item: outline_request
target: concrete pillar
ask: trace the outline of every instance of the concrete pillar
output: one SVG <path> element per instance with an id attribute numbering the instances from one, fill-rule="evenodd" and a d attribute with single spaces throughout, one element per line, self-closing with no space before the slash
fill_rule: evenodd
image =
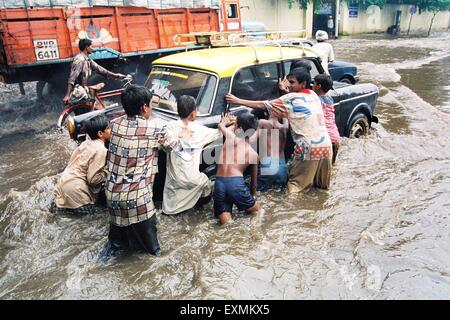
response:
<path id="1" fill-rule="evenodd" d="M 335 37 L 338 38 L 339 32 L 340 14 L 340 0 L 336 0 L 336 7 L 335 24 L 334 22 L 335 28 Z"/>
<path id="2" fill-rule="evenodd" d="M 314 4 L 312 3 L 308 3 L 306 11 L 305 23 L 305 27 L 307 34 L 308 37 L 313 37 L 312 31 L 313 29 L 313 20 L 314 8 Z"/>

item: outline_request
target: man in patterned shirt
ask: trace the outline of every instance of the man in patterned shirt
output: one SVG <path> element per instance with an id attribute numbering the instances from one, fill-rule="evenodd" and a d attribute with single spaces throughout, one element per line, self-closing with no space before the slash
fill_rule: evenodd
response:
<path id="1" fill-rule="evenodd" d="M 88 81 L 92 73 L 95 72 L 107 77 L 121 79 L 126 77 L 125 75 L 118 73 L 113 73 L 105 69 L 89 58 L 89 54 L 93 53 L 92 42 L 90 39 L 80 39 L 78 44 L 81 52 L 74 57 L 68 82 L 67 92 L 63 100 L 64 105 L 66 105 L 71 101 L 74 103 L 92 97 L 92 92 L 100 90 L 104 87 L 104 82 L 93 86 L 88 86 Z"/>
<path id="2" fill-rule="evenodd" d="M 152 106 L 151 108 L 152 93 L 145 87 L 132 85 L 123 92 L 121 98 L 123 107 L 126 114 L 111 121 L 111 133 L 110 144 L 107 159 L 107 166 L 108 174 L 105 188 L 106 192 L 107 205 L 110 216 L 110 225 L 109 238 L 112 249 L 125 249 L 129 247 L 130 242 L 146 252 L 158 256 L 160 255 L 160 248 L 157 237 L 157 223 L 155 207 L 152 200 L 152 192 L 155 175 L 158 169 L 158 147 L 170 149 L 180 146 L 178 141 L 170 138 L 165 128 L 163 120 L 156 118 L 151 118 Z"/>

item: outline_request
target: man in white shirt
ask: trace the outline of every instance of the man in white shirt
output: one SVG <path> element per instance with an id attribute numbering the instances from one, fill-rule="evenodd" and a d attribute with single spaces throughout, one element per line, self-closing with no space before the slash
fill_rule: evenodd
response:
<path id="1" fill-rule="evenodd" d="M 322 65 L 325 72 L 325 73 L 329 75 L 328 67 L 328 63 L 334 61 L 335 57 L 334 56 L 334 51 L 332 45 L 326 42 L 327 39 L 328 41 L 328 33 L 322 30 L 318 30 L 316 33 L 315 38 L 316 36 L 317 43 L 313 45 L 313 48 L 317 50 L 319 54 L 322 61 Z"/>

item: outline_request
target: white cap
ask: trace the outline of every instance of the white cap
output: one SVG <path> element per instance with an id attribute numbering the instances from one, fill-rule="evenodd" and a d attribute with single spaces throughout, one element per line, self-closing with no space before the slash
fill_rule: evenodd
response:
<path id="1" fill-rule="evenodd" d="M 316 40 L 319 41 L 323 41 L 328 39 L 328 36 L 327 32 L 326 32 L 322 30 L 318 30 L 315 35 Z"/>

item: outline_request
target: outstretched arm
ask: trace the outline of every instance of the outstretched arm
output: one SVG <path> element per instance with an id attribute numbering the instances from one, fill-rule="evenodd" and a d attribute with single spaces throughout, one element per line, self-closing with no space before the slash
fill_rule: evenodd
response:
<path id="1" fill-rule="evenodd" d="M 265 107 L 265 102 L 263 101 L 254 101 L 237 98 L 237 97 L 230 93 L 226 94 L 226 99 L 227 103 L 235 104 L 239 105 L 243 105 L 254 109 L 264 109 Z"/>
<path id="2" fill-rule="evenodd" d="M 118 73 L 114 73 L 102 67 L 92 60 L 90 60 L 91 68 L 94 71 L 106 77 L 114 78 L 118 79 L 122 79 L 126 77 L 125 75 Z"/>
<path id="3" fill-rule="evenodd" d="M 267 109 L 271 115 L 282 118 L 288 117 L 288 111 L 282 102 L 281 98 L 270 101 L 252 101 L 238 98 L 230 93 L 226 95 L 226 99 L 228 103 L 243 105 L 255 109 Z"/>
<path id="4" fill-rule="evenodd" d="M 334 51 L 332 46 L 330 44 L 330 49 L 329 53 L 328 62 L 333 62 L 335 59 Z"/>
<path id="5" fill-rule="evenodd" d="M 171 151 L 172 150 L 176 150 L 181 149 L 181 145 L 180 141 L 178 137 L 174 136 L 172 130 L 166 125 L 165 125 L 161 127 L 163 128 L 156 129 L 155 134 L 160 147 L 162 149 L 167 152 Z"/>

